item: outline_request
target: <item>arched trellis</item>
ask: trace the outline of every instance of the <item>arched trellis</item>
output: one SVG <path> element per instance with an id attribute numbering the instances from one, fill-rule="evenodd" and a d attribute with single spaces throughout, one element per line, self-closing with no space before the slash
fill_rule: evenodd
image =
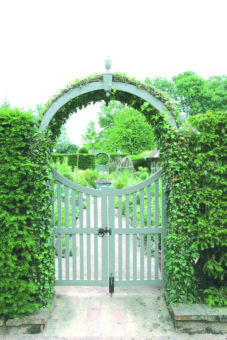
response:
<path id="1" fill-rule="evenodd" d="M 106 73 L 102 75 L 96 75 L 70 85 L 53 99 L 49 104 L 42 118 L 40 125 L 40 130 L 43 131 L 50 128 L 54 133 L 55 129 L 59 134 L 59 129 L 65 122 L 71 113 L 75 112 L 78 108 L 80 109 L 89 104 L 104 100 L 107 102 L 113 99 L 118 100 L 131 106 L 140 111 L 142 110 L 147 119 L 154 112 L 162 115 L 166 114 L 168 118 L 168 123 L 177 129 L 178 123 L 177 114 L 174 106 L 168 98 L 152 86 L 144 84 L 133 79 L 129 79 L 125 75 Z"/>

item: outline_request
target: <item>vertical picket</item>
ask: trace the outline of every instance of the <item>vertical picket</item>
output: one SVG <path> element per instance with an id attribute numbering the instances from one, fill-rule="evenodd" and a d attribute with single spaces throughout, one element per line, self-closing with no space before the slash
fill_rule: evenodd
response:
<path id="1" fill-rule="evenodd" d="M 144 253 L 144 234 L 140 234 L 140 280 L 144 280 Z M 141 189 L 140 192 L 140 226 L 143 227 L 144 227 L 144 189 Z"/>
<path id="2" fill-rule="evenodd" d="M 116 276 L 115 273 L 116 272 L 115 265 L 115 258 L 116 254 L 115 243 L 115 224 L 114 226 L 115 214 L 114 199 L 113 188 L 110 188 L 109 191 L 109 227 L 111 230 L 111 232 L 109 236 L 109 276 L 113 275 L 111 276 L 115 277 Z"/>
<path id="3" fill-rule="evenodd" d="M 136 281 L 137 279 L 137 235 L 134 231 L 133 236 L 133 280 Z M 134 192 L 133 195 L 133 229 L 135 230 L 137 226 L 137 211 L 136 196 L 136 192 Z"/>
<path id="4" fill-rule="evenodd" d="M 98 230 L 98 201 L 96 195 L 94 198 L 94 232 L 95 230 L 94 237 L 94 280 L 98 280 L 99 276 L 99 265 L 100 265 L 98 261 L 99 257 L 98 256 L 98 234 L 97 236 Z"/>
<path id="5" fill-rule="evenodd" d="M 150 229 L 151 225 L 151 184 L 147 186 L 147 227 L 149 227 Z"/>
<path id="6" fill-rule="evenodd" d="M 65 279 L 68 280 L 69 280 L 69 235 L 67 232 L 65 235 L 65 271 L 66 275 Z M 69 213 L 68 196 L 68 187 L 66 186 L 64 186 L 65 200 L 65 228 L 68 228 L 69 226 Z"/>
<path id="7" fill-rule="evenodd" d="M 155 182 L 155 228 L 158 228 L 159 224 L 159 180 L 158 178 Z M 155 278 L 157 281 L 158 277 L 158 270 L 159 252 L 158 239 L 159 235 L 157 234 L 155 234 L 154 238 L 155 242 L 155 246 L 154 244 L 155 250 Z"/>
<path id="8" fill-rule="evenodd" d="M 129 196 L 127 193 L 126 198 L 126 280 L 129 281 L 130 277 L 130 240 L 129 229 L 130 225 L 129 224 L 130 220 L 129 207 Z"/>
<path id="9" fill-rule="evenodd" d="M 87 280 L 90 280 L 91 278 L 91 254 L 90 250 L 91 244 L 90 240 L 91 236 L 90 235 L 90 230 L 87 234 Z M 89 231 L 90 227 L 90 195 L 87 195 L 86 202 L 86 227 Z"/>
<path id="10" fill-rule="evenodd" d="M 62 223 L 61 206 L 61 183 L 59 182 L 57 182 L 57 200 L 58 218 L 58 230 L 60 229 L 62 233 L 61 227 L 62 229 Z M 62 280 L 62 235 L 60 232 L 58 235 L 58 279 L 61 280 Z"/>
<path id="11" fill-rule="evenodd" d="M 80 236 L 79 234 L 80 242 L 80 280 L 84 280 L 84 230 L 81 229 L 84 229 L 83 222 L 83 196 L 82 192 L 79 192 L 79 220 Z"/>
<path id="12" fill-rule="evenodd" d="M 76 257 L 77 259 L 76 242 L 76 233 L 75 235 L 76 229 L 76 194 L 75 190 L 72 190 L 71 208 L 72 210 L 72 227 L 73 231 L 72 238 L 72 256 L 73 274 L 73 280 L 76 280 L 77 278 L 77 264 Z"/>
<path id="13" fill-rule="evenodd" d="M 166 219 L 166 201 L 164 187 L 163 182 L 162 185 L 162 227 L 161 244 L 161 268 L 162 280 L 164 280 L 165 279 L 164 274 L 164 255 L 165 257 L 164 248 L 164 239 L 165 235 Z"/>
<path id="14" fill-rule="evenodd" d="M 108 251 L 107 244 L 107 237 L 104 236 L 102 239 L 102 280 L 107 284 L 108 279 L 107 275 L 108 271 L 108 260 L 109 262 L 108 254 L 107 249 Z M 108 209 L 107 200 L 107 192 L 105 187 L 101 187 L 101 226 L 104 230 L 107 226 L 107 213 Z"/>
<path id="15" fill-rule="evenodd" d="M 118 199 L 118 231 L 119 229 L 118 236 L 118 276 L 120 282 L 122 279 L 122 196 L 119 196 Z"/>

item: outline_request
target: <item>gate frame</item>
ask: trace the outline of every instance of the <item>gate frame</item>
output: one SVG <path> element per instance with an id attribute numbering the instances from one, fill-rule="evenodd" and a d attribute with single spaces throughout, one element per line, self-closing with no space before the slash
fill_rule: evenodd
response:
<path id="1" fill-rule="evenodd" d="M 53 169 L 53 173 L 57 183 L 57 197 L 58 226 L 55 226 L 54 219 L 54 200 L 53 203 L 52 218 L 53 226 L 53 242 L 55 242 L 55 235 L 58 235 L 57 239 L 58 259 L 58 279 L 55 281 L 57 286 L 73 285 L 100 286 L 107 286 L 109 278 L 109 292 L 114 294 L 114 285 L 119 286 L 165 286 L 164 265 L 164 242 L 166 223 L 165 196 L 162 183 L 162 171 L 160 170 L 145 180 L 133 186 L 122 189 L 116 189 L 112 187 L 103 187 L 99 189 L 90 188 L 82 186 L 66 178 Z M 140 223 L 144 218 L 144 213 L 146 209 L 150 220 L 152 218 L 151 209 L 152 195 L 148 193 L 147 204 L 149 201 L 149 207 L 144 205 L 144 190 L 150 188 L 154 183 L 154 226 L 149 222 L 141 227 L 137 227 L 136 211 L 137 211 L 136 195 L 139 191 L 142 202 L 142 206 L 140 202 L 142 220 L 141 218 Z M 87 203 L 86 220 L 82 217 L 77 228 L 74 217 L 72 220 L 72 225 L 69 226 L 69 193 L 68 189 L 72 189 L 72 199 L 71 203 L 73 211 L 72 216 L 75 216 L 76 205 L 75 198 L 76 191 L 79 193 L 80 207 L 80 214 L 83 215 L 82 199 L 84 194 L 88 195 L 86 199 Z M 101 227 L 105 231 L 103 235 L 110 234 L 101 238 L 102 269 L 102 274 L 100 280 L 97 270 L 100 265 L 98 248 L 94 251 L 94 279 L 91 278 L 91 253 L 88 249 L 91 245 L 90 235 L 94 235 L 94 245 L 98 246 L 98 236 Z M 115 223 L 115 207 L 114 202 L 117 197 L 122 199 L 123 196 L 128 202 L 126 209 L 126 225 L 122 226 L 122 209 L 119 210 L 117 226 Z M 151 238 L 149 237 L 147 262 L 146 267 L 147 273 L 146 278 L 144 277 L 145 261 L 145 256 L 144 239 L 145 235 L 154 235 L 154 266 L 151 265 Z M 122 262 L 122 237 L 124 234 L 126 243 L 125 254 L 126 267 L 125 278 L 122 277 L 122 271 L 119 267 Z M 64 280 L 62 277 L 62 235 L 64 235 L 66 242 L 66 247 L 65 266 L 66 274 Z M 61 192 L 62 184 L 64 187 L 65 201 L 64 205 L 65 213 L 65 227 L 61 223 Z M 84 275 L 84 264 L 82 256 L 86 256 L 83 249 L 84 235 L 86 235 L 87 243 L 87 275 L 85 279 Z M 73 278 L 70 278 L 69 234 L 73 242 L 71 259 L 73 267 Z M 133 212 L 132 225 L 130 225 L 129 204 L 129 194 L 133 195 Z M 161 179 L 162 190 L 161 201 L 161 227 L 159 224 L 159 181 Z M 90 220 L 91 213 L 90 196 L 96 197 L 94 208 L 94 221 Z M 130 271 L 130 238 L 133 238 L 133 267 Z M 100 206 L 101 210 L 101 224 L 99 224 L 97 217 L 98 211 L 97 198 L 101 198 Z M 139 254 L 140 258 L 136 258 L 138 249 L 137 238 L 139 233 L 141 236 L 142 243 Z M 78 258 L 76 247 L 76 235 L 80 235 L 79 243 L 80 247 L 80 255 Z M 76 273 L 77 261 L 80 257 L 80 269 L 79 280 Z M 157 236 L 161 233 L 161 248 L 162 252 L 160 257 L 158 247 L 159 241 Z M 115 279 L 116 269 L 116 255 L 118 252 L 118 262 L 118 276 L 117 280 Z M 118 251 L 115 244 L 116 235 L 118 235 L 117 239 L 121 246 L 118 245 Z M 159 272 L 159 267 L 161 263 L 161 272 Z M 151 269 L 153 267 L 154 271 L 153 276 Z M 138 263 L 140 270 L 138 275 Z"/>

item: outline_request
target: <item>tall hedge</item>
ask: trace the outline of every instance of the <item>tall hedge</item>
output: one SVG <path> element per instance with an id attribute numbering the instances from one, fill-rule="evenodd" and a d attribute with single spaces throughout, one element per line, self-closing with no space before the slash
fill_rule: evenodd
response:
<path id="1" fill-rule="evenodd" d="M 10 318 L 34 311 L 47 305 L 53 296 L 55 279 L 54 275 L 52 241 L 50 218 L 51 197 L 50 178 L 50 170 L 47 158 L 49 151 L 49 142 L 46 136 L 40 134 L 31 115 L 16 109 L 12 109 L 4 105 L 0 110 L 0 228 L 0 318 Z"/>
<path id="2" fill-rule="evenodd" d="M 199 283 L 198 287 L 206 302 L 210 304 L 227 305 L 227 112 L 210 113 L 204 115 L 198 115 L 190 119 L 197 132 L 192 135 L 191 146 L 194 152 L 195 161 L 194 159 L 195 169 L 194 176 L 197 183 L 197 190 L 196 194 L 198 199 L 199 209 L 196 226 L 194 232 L 196 236 L 196 243 L 199 253 L 199 258 L 196 266 L 196 270 Z"/>
<path id="3" fill-rule="evenodd" d="M 164 179 L 164 183 L 167 199 L 168 220 L 165 247 L 165 265 L 166 285 L 170 302 L 177 303 L 204 301 L 210 305 L 227 305 L 227 215 L 226 211 L 227 201 L 227 112 L 209 113 L 191 118 L 191 123 L 196 129 L 189 128 L 185 130 L 174 130 L 170 128 L 164 131 L 159 143 Z"/>

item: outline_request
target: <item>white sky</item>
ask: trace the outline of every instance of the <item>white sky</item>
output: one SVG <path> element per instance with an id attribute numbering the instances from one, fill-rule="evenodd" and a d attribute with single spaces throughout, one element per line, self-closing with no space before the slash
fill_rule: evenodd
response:
<path id="1" fill-rule="evenodd" d="M 36 104 L 44 103 L 60 89 L 65 87 L 68 82 L 99 72 L 104 73 L 104 59 L 110 54 L 112 61 L 112 72 L 120 71 L 139 80 L 160 76 L 169 78 L 182 72 L 190 70 L 205 78 L 210 76 L 226 74 L 227 56 L 227 22 L 226 18 L 227 8 L 227 0 L 95 0 L 0 0 L 0 104 L 6 97 L 11 105 L 23 108 L 35 108 Z M 72 126 L 68 130 L 72 142 L 79 143 L 81 133 L 90 119 L 94 119 L 96 110 L 91 108 L 85 111 L 67 125 Z"/>

